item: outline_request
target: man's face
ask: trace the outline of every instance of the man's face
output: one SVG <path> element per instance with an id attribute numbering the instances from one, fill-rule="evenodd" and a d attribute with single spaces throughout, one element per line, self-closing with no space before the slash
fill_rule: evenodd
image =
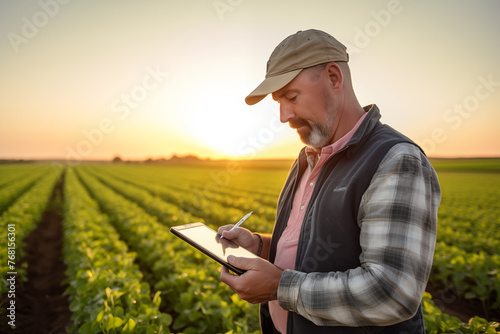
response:
<path id="1" fill-rule="evenodd" d="M 302 142 L 309 146 L 319 148 L 327 145 L 331 143 L 333 137 L 335 114 L 336 116 L 336 105 L 334 97 L 327 89 L 328 82 L 322 76 L 313 79 L 308 71 L 304 70 L 286 86 L 272 94 L 273 98 L 280 104 L 280 119 L 283 123 L 288 122 L 291 128 L 296 129 Z"/>

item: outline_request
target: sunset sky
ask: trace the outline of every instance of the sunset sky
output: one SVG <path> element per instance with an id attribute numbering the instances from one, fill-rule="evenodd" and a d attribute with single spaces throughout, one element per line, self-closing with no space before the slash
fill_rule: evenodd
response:
<path id="1" fill-rule="evenodd" d="M 192 154 L 205 158 L 294 158 L 303 145 L 294 130 L 279 122 L 278 104 L 268 97 L 256 106 L 247 106 L 243 98 L 264 79 L 266 63 L 275 46 L 290 34 L 311 28 L 323 30 L 333 35 L 348 47 L 354 87 L 361 105 L 377 104 L 381 110 L 382 120 L 417 141 L 430 157 L 457 157 L 500 156 L 500 45 L 498 41 L 500 1 L 442 0 L 329 1 L 241 0 L 154 0 L 148 1 L 42 0 L 0 1 L 0 159 L 111 159 L 115 154 L 127 159 L 156 158 Z"/>

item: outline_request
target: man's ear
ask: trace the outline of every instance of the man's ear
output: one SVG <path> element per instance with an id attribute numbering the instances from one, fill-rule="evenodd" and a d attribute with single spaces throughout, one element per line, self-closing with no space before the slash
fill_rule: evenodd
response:
<path id="1" fill-rule="evenodd" d="M 343 85 L 343 83 L 344 77 L 341 69 L 338 64 L 334 63 L 336 62 L 332 62 L 328 64 L 327 63 L 326 70 L 327 74 L 332 88 L 337 91 L 341 89 Z"/>

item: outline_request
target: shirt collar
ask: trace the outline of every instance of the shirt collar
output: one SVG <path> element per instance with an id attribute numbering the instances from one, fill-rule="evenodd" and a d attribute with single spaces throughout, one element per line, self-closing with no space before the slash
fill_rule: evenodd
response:
<path id="1" fill-rule="evenodd" d="M 322 149 L 317 149 L 306 145 L 305 152 L 307 158 L 307 162 L 310 170 L 312 171 L 314 168 L 320 157 L 320 154 Z"/>

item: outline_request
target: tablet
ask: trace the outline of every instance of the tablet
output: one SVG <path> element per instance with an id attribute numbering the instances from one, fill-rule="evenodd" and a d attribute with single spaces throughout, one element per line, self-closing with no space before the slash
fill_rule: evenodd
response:
<path id="1" fill-rule="evenodd" d="M 200 251 L 239 275 L 244 273 L 247 271 L 235 267 L 227 262 L 227 258 L 230 254 L 238 257 L 259 258 L 259 257 L 246 249 L 227 239 L 223 238 L 214 230 L 202 223 L 199 222 L 185 225 L 171 227 L 170 230 L 173 234 L 185 241 Z"/>

